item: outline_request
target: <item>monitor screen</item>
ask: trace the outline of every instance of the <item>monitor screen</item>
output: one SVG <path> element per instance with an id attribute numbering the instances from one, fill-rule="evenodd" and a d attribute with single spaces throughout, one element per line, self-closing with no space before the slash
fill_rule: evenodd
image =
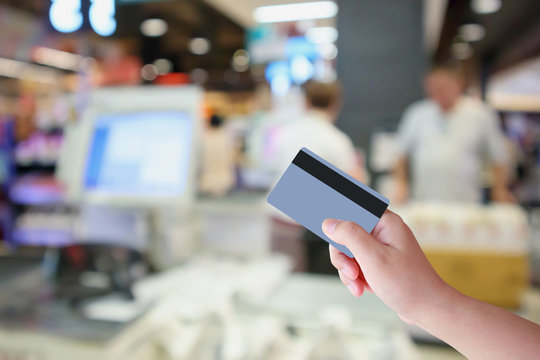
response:
<path id="1" fill-rule="evenodd" d="M 84 176 L 84 185 L 85 191 L 115 196 L 157 197 L 178 196 L 184 192 L 187 184 L 191 156 L 190 152 L 191 146 L 193 121 L 188 112 L 174 111 L 153 111 L 149 112 L 102 114 L 95 119 Z"/>

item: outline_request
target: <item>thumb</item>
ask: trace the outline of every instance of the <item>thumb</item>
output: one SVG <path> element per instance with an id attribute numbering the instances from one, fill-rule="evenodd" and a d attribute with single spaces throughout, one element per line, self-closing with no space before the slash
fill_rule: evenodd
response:
<path id="1" fill-rule="evenodd" d="M 323 232 L 332 240 L 347 247 L 357 259 L 361 259 L 379 252 L 384 251 L 384 245 L 367 232 L 364 229 L 354 222 L 350 221 L 344 221 L 333 219 L 326 219 L 322 225 Z"/>

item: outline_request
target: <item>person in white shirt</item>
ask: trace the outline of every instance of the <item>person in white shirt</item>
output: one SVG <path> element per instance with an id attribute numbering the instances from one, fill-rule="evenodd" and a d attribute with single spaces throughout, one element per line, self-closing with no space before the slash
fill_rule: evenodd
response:
<path id="1" fill-rule="evenodd" d="M 395 170 L 396 182 L 395 202 L 402 203 L 410 197 L 420 201 L 447 201 L 478 202 L 482 201 L 482 190 L 484 186 L 483 171 L 487 168 L 491 173 L 491 200 L 504 202 L 513 201 L 513 197 L 506 187 L 506 167 L 507 157 L 498 118 L 494 111 L 479 100 L 463 95 L 464 80 L 458 67 L 450 65 L 435 67 L 425 77 L 425 87 L 428 98 L 412 105 L 405 111 L 399 129 L 400 156 Z"/>
<path id="2" fill-rule="evenodd" d="M 206 128 L 202 138 L 202 162 L 199 186 L 200 192 L 216 196 L 223 196 L 234 187 L 236 180 L 235 172 L 236 160 L 236 148 L 232 136 L 223 126 L 223 119 L 217 115 L 213 115 L 210 120 L 208 128 Z"/>
<path id="3" fill-rule="evenodd" d="M 326 83 L 314 81 L 310 81 L 305 84 L 304 88 L 306 99 L 306 113 L 282 128 L 277 147 L 277 165 L 278 173 L 281 174 L 287 167 L 301 148 L 306 147 L 334 165 L 357 179 L 362 180 L 363 172 L 358 160 L 352 141 L 344 132 L 337 128 L 334 124 L 341 107 L 341 84 L 337 82 Z"/>
<path id="4" fill-rule="evenodd" d="M 337 128 L 334 123 L 341 108 L 341 86 L 339 82 L 326 83 L 310 81 L 304 85 L 306 104 L 306 113 L 282 127 L 279 137 L 276 141 L 276 182 L 302 147 L 307 148 L 357 179 L 363 180 L 363 172 L 359 162 L 351 139 L 342 131 Z M 311 241 L 313 236 L 293 220 L 276 210 L 273 214 L 272 221 L 272 250 L 289 255 L 294 261 L 296 271 L 314 270 L 314 266 L 323 266 L 319 260 L 326 260 L 327 254 L 327 248 L 322 241 Z M 319 250 L 317 243 L 322 245 Z"/>

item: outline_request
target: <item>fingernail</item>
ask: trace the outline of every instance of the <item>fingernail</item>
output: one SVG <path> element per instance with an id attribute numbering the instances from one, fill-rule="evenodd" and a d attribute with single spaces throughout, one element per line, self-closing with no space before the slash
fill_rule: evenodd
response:
<path id="1" fill-rule="evenodd" d="M 336 227 L 339 222 L 338 220 L 334 219 L 328 219 L 328 220 L 324 222 L 324 232 L 330 234 L 334 232 Z"/>
<path id="2" fill-rule="evenodd" d="M 356 286 L 352 284 L 348 284 L 350 285 L 347 285 L 347 287 L 352 294 L 355 295 L 356 295 Z"/>

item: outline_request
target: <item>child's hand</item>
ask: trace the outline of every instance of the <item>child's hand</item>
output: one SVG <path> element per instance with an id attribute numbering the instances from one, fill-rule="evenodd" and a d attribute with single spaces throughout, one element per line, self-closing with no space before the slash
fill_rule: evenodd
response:
<path id="1" fill-rule="evenodd" d="M 537 359 L 540 352 L 540 326 L 502 309 L 465 296 L 445 283 L 435 272 L 426 258 L 411 231 L 399 216 L 387 210 L 370 235 L 355 223 L 328 219 L 323 222 L 323 232 L 336 242 L 345 245 L 354 255 L 356 259 L 351 259 L 331 246 L 330 251 L 332 263 L 338 270 L 341 279 L 355 296 L 360 296 L 366 288 L 371 290 L 408 322 L 413 322 L 457 349 L 469 359 Z"/>
<path id="2" fill-rule="evenodd" d="M 421 249 L 411 231 L 398 215 L 388 210 L 383 215 L 371 235 L 354 222 L 342 221 L 331 219 L 325 220 L 322 226 L 324 233 L 335 242 L 345 245 L 354 254 L 355 258 L 351 259 L 330 245 L 330 255 L 332 264 L 337 268 L 342 281 L 355 296 L 361 296 L 364 289 L 371 290 L 400 315 L 407 322 L 417 322 L 416 316 L 426 311 L 424 305 L 438 303 L 448 291 L 449 287 L 434 271 Z"/>

